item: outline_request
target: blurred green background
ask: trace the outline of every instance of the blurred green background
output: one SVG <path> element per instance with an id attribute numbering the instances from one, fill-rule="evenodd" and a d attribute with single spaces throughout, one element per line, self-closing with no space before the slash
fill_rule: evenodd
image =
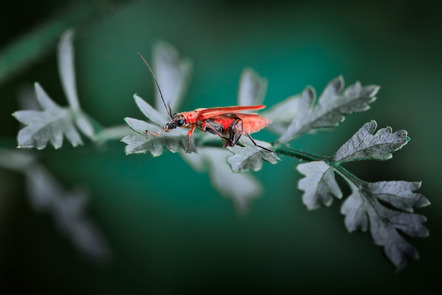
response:
<path id="1" fill-rule="evenodd" d="M 122 125 L 124 117 L 143 118 L 131 97 L 135 92 L 152 103 L 153 85 L 148 72 L 137 56 L 138 51 L 150 58 L 152 45 L 158 40 L 166 40 L 194 62 L 192 82 L 181 111 L 204 107 L 235 105 L 240 73 L 244 67 L 252 67 L 270 82 L 265 102 L 269 106 L 312 85 L 319 93 L 330 80 L 342 74 L 348 86 L 358 80 L 364 85 L 376 84 L 382 87 L 370 111 L 349 116 L 333 131 L 302 136 L 291 145 L 314 153 L 331 154 L 365 122 L 375 119 L 380 127 L 391 126 L 393 130 L 406 129 L 412 141 L 388 162 L 359 163 L 347 167 L 364 180 L 423 180 L 421 191 L 433 204 L 417 211 L 428 217 L 429 238 L 410 240 L 422 255 L 419 262 L 412 261 L 398 274 L 367 235 L 359 233 L 348 234 L 339 211 L 341 202 L 337 201 L 330 207 L 307 212 L 296 187 L 300 175 L 294 168 L 298 161 L 284 157 L 278 165 L 265 164 L 262 170 L 254 174 L 263 183 L 264 194 L 254 201 L 247 216 L 238 218 L 230 200 L 222 197 L 210 184 L 208 175 L 197 173 L 176 154 L 167 153 L 156 159 L 149 155 L 125 156 L 123 143 L 116 141 L 99 148 L 89 142 L 74 150 L 66 141 L 63 149 L 55 151 L 51 146 L 38 153 L 41 161 L 68 189 L 80 183 L 91 193 L 87 213 L 100 229 L 112 252 L 109 262 L 97 263 L 83 258 L 56 229 L 50 215 L 33 211 L 23 188 L 23 176 L 0 169 L 0 291 L 35 293 L 62 292 L 66 294 L 220 294 L 243 293 L 282 294 L 303 293 L 378 294 L 430 292 L 440 285 L 442 226 L 440 192 L 442 104 L 442 5 L 440 1 L 390 2 L 377 0 L 363 3 L 340 1 L 178 1 L 0 1 L 0 53 L 34 31 L 38 37 L 51 28 L 53 33 L 68 27 L 76 28 L 75 47 L 78 91 L 82 108 L 104 126 Z M 23 66 L 1 82 L 0 148 L 15 148 L 19 124 L 10 114 L 19 109 L 18 96 L 20 89 L 38 80 L 60 105 L 67 105 L 59 82 L 55 52 L 58 36 L 31 47 L 46 48 L 36 57 L 25 61 Z M 272 134 L 260 132 L 254 138 L 272 140 Z"/>

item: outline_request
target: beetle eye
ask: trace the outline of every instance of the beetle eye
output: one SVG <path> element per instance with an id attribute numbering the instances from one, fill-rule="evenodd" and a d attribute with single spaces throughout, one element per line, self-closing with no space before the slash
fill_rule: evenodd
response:
<path id="1" fill-rule="evenodd" d="M 179 127 L 180 126 L 181 126 L 186 122 L 182 119 L 177 122 Z"/>

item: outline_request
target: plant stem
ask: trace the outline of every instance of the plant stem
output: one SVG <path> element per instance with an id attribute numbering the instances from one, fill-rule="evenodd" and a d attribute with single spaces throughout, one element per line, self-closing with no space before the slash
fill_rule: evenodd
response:
<path id="1" fill-rule="evenodd" d="M 119 126 L 107 127 L 109 128 L 104 128 L 97 134 L 96 135 L 95 141 L 100 144 L 102 144 L 106 142 L 106 141 L 115 140 L 121 140 L 124 136 L 128 134 L 130 129 L 125 125 L 117 125 Z"/>
<path id="2" fill-rule="evenodd" d="M 297 158 L 301 160 L 312 161 L 326 161 L 330 158 L 329 157 L 321 156 L 297 150 L 284 147 L 279 147 L 275 149 L 275 153 L 282 155 L 288 156 L 293 158 Z"/>
<path id="3" fill-rule="evenodd" d="M 301 151 L 283 147 L 281 148 L 276 148 L 275 153 L 282 155 L 285 155 L 291 157 L 296 158 L 310 162 L 311 161 L 324 161 L 336 171 L 339 175 L 345 179 L 347 179 L 353 183 L 357 186 L 361 188 L 365 185 L 365 182 L 357 177 L 337 163 L 332 161 L 330 161 L 330 157 L 317 155 L 306 152 Z"/>
<path id="4" fill-rule="evenodd" d="M 338 164 L 328 164 L 330 165 L 334 168 L 337 173 L 345 180 L 349 180 L 350 181 L 357 186 L 357 187 L 362 188 L 365 186 L 365 181 L 364 181 L 353 174 Z"/>

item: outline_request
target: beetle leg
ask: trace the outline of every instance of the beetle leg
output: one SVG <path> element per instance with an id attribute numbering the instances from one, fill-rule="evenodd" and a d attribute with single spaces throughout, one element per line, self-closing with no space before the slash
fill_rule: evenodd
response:
<path id="1" fill-rule="evenodd" d="M 185 150 L 186 153 L 188 153 L 190 145 L 190 136 L 192 135 L 195 128 L 195 125 L 191 127 L 187 135 L 187 146 Z"/>
<path id="2" fill-rule="evenodd" d="M 229 126 L 226 130 L 227 131 L 225 132 L 229 134 L 229 138 L 226 142 L 225 140 L 224 146 L 231 146 L 233 147 L 238 142 L 244 131 L 243 126 L 243 120 L 237 117 L 236 117 Z"/>
<path id="3" fill-rule="evenodd" d="M 225 140 L 229 140 L 230 139 L 226 137 L 215 129 L 216 128 L 212 126 L 210 122 L 204 122 L 203 125 L 205 128 L 204 130 L 208 129 L 207 128 L 211 129 L 214 133 L 215 134 L 219 136 L 220 137 Z"/>
<path id="4" fill-rule="evenodd" d="M 235 118 L 229 126 L 225 131 L 224 134 L 229 134 L 229 138 L 220 133 L 208 122 L 205 125 L 206 128 L 210 128 L 213 132 L 224 140 L 224 147 L 228 146 L 232 146 L 233 147 L 239 140 L 242 135 L 242 134 L 246 134 L 251 141 L 256 146 L 269 152 L 275 153 L 274 152 L 274 151 L 268 149 L 256 143 L 250 135 L 249 133 L 244 130 L 243 125 L 243 120 L 239 118 Z"/>
<path id="5" fill-rule="evenodd" d="M 243 123 L 242 119 L 238 118 L 235 118 L 229 126 L 226 131 L 230 132 L 230 138 L 228 143 L 231 147 L 232 146 L 236 145 L 242 134 L 246 134 L 249 139 L 251 140 L 254 145 L 269 152 L 275 153 L 273 151 L 266 148 L 256 143 L 247 131 L 245 131 L 243 127 Z"/>
<path id="6" fill-rule="evenodd" d="M 244 131 L 245 134 L 247 135 L 254 145 L 269 152 L 275 153 L 275 152 L 266 148 L 262 146 L 257 144 L 253 139 L 248 132 Z"/>
<path id="7" fill-rule="evenodd" d="M 152 134 L 150 135 L 157 136 L 163 132 L 166 128 L 164 125 L 163 128 L 157 133 L 155 133 L 149 130 L 145 130 L 145 133 Z"/>

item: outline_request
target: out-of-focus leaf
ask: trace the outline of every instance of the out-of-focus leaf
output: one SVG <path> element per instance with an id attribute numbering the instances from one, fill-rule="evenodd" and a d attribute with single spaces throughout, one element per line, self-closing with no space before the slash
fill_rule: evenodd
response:
<path id="1" fill-rule="evenodd" d="M 177 50 L 172 46 L 164 41 L 160 41 L 153 47 L 153 68 L 166 103 L 171 105 L 172 110 L 176 110 L 180 104 L 187 90 L 190 80 L 192 69 L 192 63 L 190 59 L 185 58 L 181 58 Z M 167 113 L 158 91 L 156 89 L 155 103 L 156 101 L 156 109 L 162 114 L 166 115 Z"/>
<path id="2" fill-rule="evenodd" d="M 266 118 L 271 120 L 272 122 L 269 126 L 265 127 L 269 130 L 277 134 L 282 135 L 287 129 L 290 124 L 296 116 L 300 108 L 299 105 L 302 101 L 300 98 L 301 95 L 294 95 L 274 105 L 270 108 L 262 112 L 261 115 Z"/>
<path id="3" fill-rule="evenodd" d="M 246 170 L 251 169 L 257 171 L 261 169 L 263 160 L 273 164 L 277 163 L 280 158 L 276 154 L 262 149 L 262 148 L 255 146 L 249 138 L 244 135 L 239 141 L 245 145 L 244 147 L 237 145 L 227 148 L 235 154 L 232 156 L 228 157 L 227 161 L 231 166 L 234 171 Z M 271 149 L 272 147 L 270 143 L 255 140 L 256 143 L 266 148 Z"/>
<path id="4" fill-rule="evenodd" d="M 57 105 L 46 93 L 40 85 L 36 82 L 35 87 L 36 96 L 39 103 L 43 110 L 39 111 L 30 110 L 28 111 L 18 111 L 12 114 L 17 120 L 26 125 L 27 126 L 19 131 L 17 139 L 19 148 L 33 148 L 42 149 L 46 147 L 48 141 L 51 141 L 52 145 L 57 149 L 61 147 L 63 142 L 63 135 L 66 136 L 74 147 L 82 144 L 83 143 L 80 136 L 72 123 L 72 117 L 70 111 Z"/>
<path id="5" fill-rule="evenodd" d="M 297 113 L 285 132 L 279 137 L 279 142 L 285 143 L 302 134 L 318 128 L 327 128 L 336 126 L 340 122 L 344 120 L 344 115 L 369 109 L 369 103 L 373 102 L 376 98 L 375 96 L 379 87 L 372 85 L 364 87 L 358 82 L 350 86 L 343 91 L 344 83 L 342 77 L 338 77 L 329 83 L 315 105 L 316 98 L 315 91 L 311 88 L 307 88 L 299 98 L 300 101 L 297 106 Z M 292 113 L 293 110 L 286 110 Z"/>
<path id="6" fill-rule="evenodd" d="M 325 206 L 330 206 L 333 200 L 333 196 L 340 198 L 342 197 L 342 193 L 335 179 L 335 176 L 332 167 L 322 161 L 311 161 L 313 162 L 303 163 L 298 165 L 297 170 L 302 174 L 306 176 L 300 180 L 297 187 L 304 192 L 303 197 L 303 202 L 308 209 L 314 209 L 322 205 Z"/>
<path id="7" fill-rule="evenodd" d="M 55 223 L 58 228 L 74 245 L 80 252 L 90 258 L 97 260 L 103 260 L 107 258 L 109 254 L 109 250 L 101 235 L 93 223 L 86 217 L 85 212 L 87 197 L 84 191 L 78 190 L 69 191 L 64 188 L 47 169 L 37 162 L 34 156 L 29 151 L 0 149 L 0 167 L 15 171 L 22 173 L 26 176 L 26 186 L 30 202 L 34 209 L 40 212 L 47 212 L 53 216 Z"/>
<path id="8" fill-rule="evenodd" d="M 416 187 L 415 183 L 399 182 L 385 182 L 369 183 L 363 188 L 356 186 L 352 182 L 348 182 L 352 190 L 352 194 L 345 200 L 341 209 L 341 213 L 345 215 L 345 225 L 350 232 L 357 230 L 366 231 L 369 227 L 372 238 L 377 245 L 382 246 L 387 257 L 399 270 L 406 265 L 406 259 L 418 259 L 419 255 L 415 247 L 410 244 L 399 234 L 398 230 L 412 237 L 424 237 L 428 236 L 428 230 L 422 223 L 426 221 L 425 217 L 421 215 L 412 213 L 393 210 L 386 207 L 376 199 L 380 199 L 388 202 L 394 206 L 404 208 L 411 212 L 411 205 L 423 206 L 428 204 L 428 200 L 411 192 Z M 398 199 L 393 200 L 393 197 Z"/>
<path id="9" fill-rule="evenodd" d="M 399 150 L 407 143 L 409 139 L 405 130 L 400 130 L 393 133 L 390 127 L 385 128 L 378 130 L 375 135 L 374 133 L 377 127 L 376 121 L 372 121 L 363 125 L 335 154 L 333 160 L 340 163 L 352 161 L 371 159 L 378 160 L 387 160 L 392 158 L 392 152 Z"/>
<path id="10" fill-rule="evenodd" d="M 198 153 L 190 154 L 181 153 L 182 157 L 198 171 L 209 171 L 211 181 L 213 186 L 223 195 L 232 199 L 236 210 L 238 214 L 243 215 L 247 213 L 249 209 L 252 200 L 261 194 L 262 190 L 261 184 L 251 175 L 247 173 L 232 173 L 232 171 L 227 163 L 227 157 L 229 156 L 230 152 L 224 149 L 214 148 L 199 148 Z"/>
<path id="11" fill-rule="evenodd" d="M 88 116 L 81 110 L 78 97 L 76 84 L 74 59 L 75 61 L 73 41 L 74 35 L 73 30 L 67 30 L 62 36 L 58 45 L 58 49 L 57 53 L 59 74 L 63 89 L 75 118 L 74 119 L 77 126 L 85 135 L 94 140 L 94 128 Z"/>
<path id="12" fill-rule="evenodd" d="M 26 170 L 27 184 L 27 188 L 31 203 L 33 204 L 34 208 L 40 211 L 46 211 L 52 214 L 58 227 L 64 235 L 70 239 L 80 252 L 93 259 L 100 260 L 106 259 L 109 254 L 109 249 L 95 226 L 84 214 L 85 204 L 87 197 L 84 192 L 79 190 L 73 191 L 67 191 L 61 185 L 42 165 L 29 165 Z"/>
<path id="13" fill-rule="evenodd" d="M 21 151 L 16 150 L 0 149 L 0 166 L 14 171 L 23 172 L 27 167 L 35 162 L 35 157 L 30 153 L 26 151 L 20 150 Z"/>
<path id="14" fill-rule="evenodd" d="M 77 93 L 75 76 L 74 55 L 73 40 L 74 34 L 73 30 L 67 30 L 62 36 L 58 45 L 58 53 L 57 51 L 59 73 L 64 92 L 67 98 L 69 103 L 73 110 L 78 110 L 80 107 Z"/>
<path id="15" fill-rule="evenodd" d="M 267 79 L 260 77 L 257 72 L 250 68 L 247 68 L 243 70 L 240 81 L 238 95 L 238 105 L 249 106 L 262 104 L 267 90 Z"/>

